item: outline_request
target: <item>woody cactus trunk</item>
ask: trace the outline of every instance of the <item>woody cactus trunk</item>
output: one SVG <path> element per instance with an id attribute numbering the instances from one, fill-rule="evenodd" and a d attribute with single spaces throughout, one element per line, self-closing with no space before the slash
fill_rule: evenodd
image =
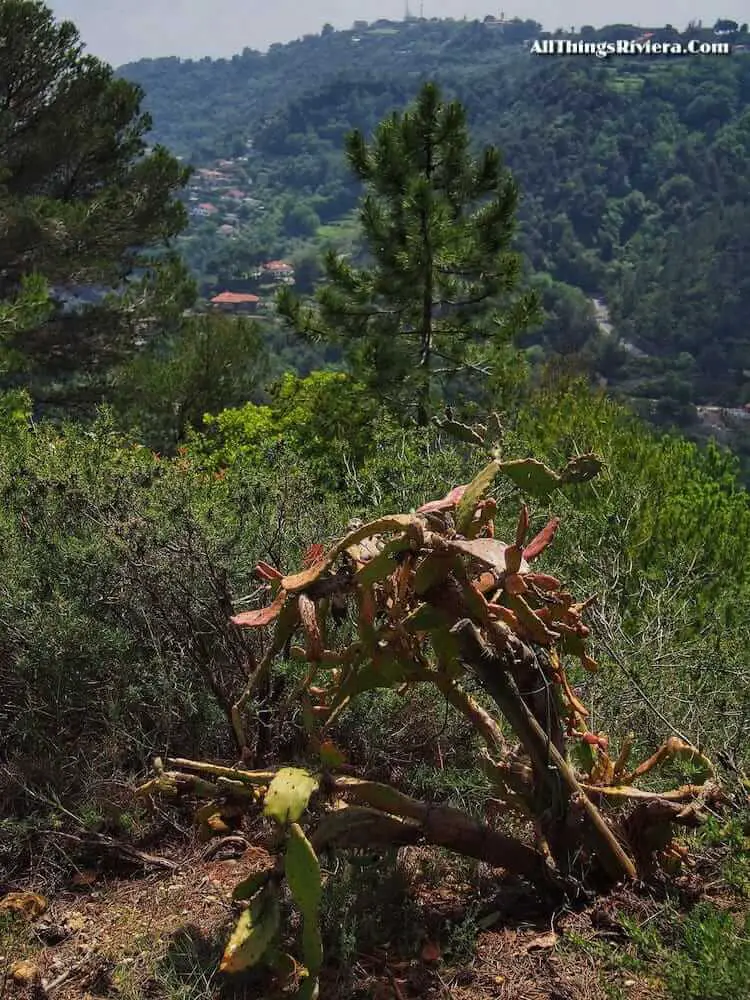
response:
<path id="1" fill-rule="evenodd" d="M 587 671 L 598 668 L 587 651 L 586 609 L 593 599 L 577 601 L 559 580 L 535 568 L 559 528 L 555 518 L 530 540 L 530 511 L 521 504 L 514 541 L 508 544 L 493 536 L 497 502 L 488 495 L 497 477 L 505 477 L 526 495 L 543 498 L 568 485 L 589 481 L 601 471 L 602 462 L 594 455 L 574 457 L 560 473 L 530 459 L 503 461 L 497 450 L 473 481 L 414 511 L 356 525 L 327 551 L 313 545 L 301 571 L 286 575 L 263 563 L 255 571 L 268 585 L 271 601 L 267 607 L 238 614 L 232 620 L 239 628 L 274 629 L 266 652 L 233 709 L 233 724 L 239 746 L 246 746 L 244 711 L 282 653 L 306 662 L 305 675 L 292 697 L 301 701 L 311 752 L 320 760 L 317 769 L 257 772 L 190 761 L 172 761 L 143 791 L 192 791 L 212 798 L 202 814 L 258 804 L 282 825 L 295 870 L 302 866 L 314 883 L 315 854 L 325 846 L 424 843 L 440 845 L 515 872 L 547 887 L 619 881 L 649 874 L 658 862 L 674 863 L 681 855 L 672 838 L 673 824 L 694 825 L 701 821 L 701 805 L 720 796 L 712 765 L 699 750 L 674 737 L 639 767 L 629 767 L 629 745 L 612 757 L 605 734 L 589 732 L 589 712 L 575 694 L 566 676 L 565 659 L 576 656 Z M 471 724 L 483 743 L 480 762 L 502 807 L 533 821 L 535 844 L 527 844 L 450 807 L 418 801 L 389 786 L 348 774 L 326 731 L 352 701 L 364 692 L 380 688 L 404 688 L 431 683 Z M 635 787 L 638 779 L 674 756 L 690 757 L 703 782 L 657 793 Z M 341 649 L 330 645 L 328 623 L 332 607 L 350 606 L 358 628 L 355 640 Z M 490 449 L 491 430 L 446 422 L 444 430 Z M 497 710 L 488 712 L 468 691 L 469 678 L 482 687 Z M 309 841 L 298 823 L 307 809 L 317 815 Z M 317 940 L 310 930 L 306 949 L 317 969 Z M 283 876 L 283 861 L 264 887 L 253 891 L 264 893 Z M 300 899 L 298 872 L 289 882 L 294 897 Z M 267 908 L 253 925 L 268 928 Z M 304 890 L 308 916 L 314 908 Z M 571 764 L 572 748 L 580 765 Z"/>

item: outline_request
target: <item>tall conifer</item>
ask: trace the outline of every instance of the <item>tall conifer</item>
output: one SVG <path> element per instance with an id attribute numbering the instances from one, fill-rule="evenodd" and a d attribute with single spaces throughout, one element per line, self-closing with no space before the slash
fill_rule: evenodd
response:
<path id="1" fill-rule="evenodd" d="M 358 130 L 347 136 L 347 160 L 365 190 L 358 213 L 366 250 L 363 261 L 355 263 L 331 251 L 325 261 L 325 281 L 318 291 L 314 305 L 304 305 L 287 289 L 279 297 L 279 312 L 302 335 L 339 343 L 350 366 L 384 399 L 401 408 L 412 407 L 419 423 L 426 424 L 447 380 L 468 374 L 489 373 L 498 348 L 529 323 L 536 311 L 533 296 L 521 293 L 521 257 L 513 250 L 519 190 L 495 147 L 488 147 L 477 157 L 472 155 L 465 110 L 459 102 L 444 102 L 435 83 L 425 84 L 412 108 L 394 113 L 379 125 L 370 143 Z"/>

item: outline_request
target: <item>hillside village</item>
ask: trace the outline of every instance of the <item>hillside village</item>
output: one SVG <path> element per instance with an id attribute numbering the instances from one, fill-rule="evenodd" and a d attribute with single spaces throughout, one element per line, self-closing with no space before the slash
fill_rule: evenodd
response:
<path id="1" fill-rule="evenodd" d="M 184 196 L 189 216 L 193 223 L 209 221 L 220 238 L 235 239 L 246 229 L 250 227 L 265 210 L 265 204 L 250 193 L 253 183 L 248 166 L 252 159 L 253 142 L 249 139 L 246 144 L 247 150 L 244 154 L 233 158 L 218 159 L 215 163 L 196 169 L 189 182 Z M 242 289 L 219 289 L 208 300 L 213 308 L 232 313 L 255 313 L 266 305 L 279 285 L 294 284 L 295 270 L 291 264 L 281 259 L 261 262 L 254 270 L 248 272 Z"/>
<path id="2" fill-rule="evenodd" d="M 254 141 L 247 138 L 244 152 L 240 155 L 218 159 L 196 168 L 181 199 L 185 203 L 191 223 L 186 235 L 188 239 L 207 223 L 216 240 L 236 240 L 249 232 L 266 210 L 266 205 L 254 192 L 254 182 L 250 166 L 254 158 Z M 205 303 L 222 312 L 248 314 L 264 313 L 271 306 L 276 289 L 281 285 L 295 285 L 295 267 L 285 259 L 259 262 L 257 267 L 246 272 L 242 280 L 222 281 L 205 296 Z M 353 42 L 359 42 L 364 34 L 376 35 L 393 32 L 429 19 L 411 14 L 407 3 L 406 14 L 402 21 L 382 19 L 371 22 L 356 20 L 349 31 Z M 506 19 L 504 12 L 498 17 L 491 14 L 484 18 L 481 26 L 488 28 L 529 33 L 530 29 L 542 29 L 536 22 Z"/>
<path id="3" fill-rule="evenodd" d="M 181 241 L 186 249 L 193 240 L 207 238 L 225 251 L 236 241 L 239 254 L 242 238 L 256 234 L 260 220 L 272 213 L 273 205 L 267 204 L 268 190 L 261 184 L 262 198 L 255 186 L 253 163 L 256 156 L 253 139 L 246 139 L 241 153 L 210 161 L 201 159 L 182 197 L 187 207 L 191 226 Z M 204 300 L 220 311 L 255 313 L 271 308 L 275 290 L 279 284 L 295 284 L 295 268 L 290 261 L 270 259 L 237 269 L 230 279 L 223 268 L 208 271 L 212 276 L 202 288 Z M 656 28 L 619 24 L 597 29 L 591 26 L 559 28 L 553 33 L 545 31 L 538 21 L 500 14 L 489 14 L 473 23 L 481 33 L 486 33 L 504 46 L 528 48 L 534 38 L 552 35 L 585 41 L 598 41 L 614 38 L 629 38 L 637 42 L 677 40 L 683 36 L 672 25 Z M 403 19 L 354 20 L 349 29 L 336 29 L 329 25 L 324 26 L 321 36 L 336 34 L 354 43 L 377 42 L 381 36 L 394 35 L 444 22 L 437 18 L 424 16 L 424 3 L 418 17 L 407 2 Z M 711 27 L 692 21 L 685 33 L 686 37 L 731 37 L 737 52 L 747 48 L 737 42 L 747 36 L 747 25 L 720 19 Z M 288 248 L 277 248 L 275 253 L 289 252 Z M 301 43 L 316 36 L 302 36 Z M 398 53 L 412 51 L 409 45 Z"/>

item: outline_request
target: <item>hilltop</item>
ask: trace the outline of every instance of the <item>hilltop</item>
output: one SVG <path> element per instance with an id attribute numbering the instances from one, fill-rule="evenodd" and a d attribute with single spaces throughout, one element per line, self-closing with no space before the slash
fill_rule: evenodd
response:
<path id="1" fill-rule="evenodd" d="M 315 253 L 327 243 L 351 250 L 357 239 L 350 215 L 359 193 L 347 174 L 342 151 L 345 134 L 354 127 L 369 132 L 388 111 L 406 105 L 423 79 L 432 78 L 466 105 L 476 142 L 498 144 L 522 187 L 521 248 L 543 296 L 548 320 L 532 340 L 546 352 L 572 356 L 608 386 L 638 400 L 650 417 L 697 431 L 703 406 L 739 408 L 750 400 L 750 360 L 745 319 L 750 301 L 746 250 L 750 233 L 750 70 L 746 26 L 676 29 L 620 25 L 583 29 L 575 38 L 731 39 L 737 50 L 729 57 L 653 58 L 539 58 L 529 54 L 530 40 L 545 37 L 536 21 L 432 22 L 378 22 L 343 32 L 329 30 L 261 53 L 248 49 L 227 60 L 148 60 L 120 68 L 120 73 L 143 86 L 155 124 L 153 136 L 201 169 L 189 195 L 195 216 L 221 198 L 210 222 L 196 219 L 183 248 L 207 289 L 254 291 L 242 284 L 266 260 L 279 256 L 302 265 L 303 291 L 317 279 Z M 604 323 L 591 305 L 592 298 L 609 310 Z M 231 160 L 232 179 L 205 173 L 221 170 Z M 233 199 L 230 187 L 243 190 L 243 199 Z"/>

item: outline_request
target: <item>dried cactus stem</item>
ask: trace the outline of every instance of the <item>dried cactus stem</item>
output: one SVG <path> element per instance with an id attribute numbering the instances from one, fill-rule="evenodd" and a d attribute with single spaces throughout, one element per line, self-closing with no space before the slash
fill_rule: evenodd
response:
<path id="1" fill-rule="evenodd" d="M 438 672 L 430 671 L 423 679 L 433 682 L 450 704 L 468 720 L 476 731 L 483 739 L 491 751 L 498 752 L 504 752 L 507 748 L 505 739 L 501 728 L 485 709 L 480 706 L 472 696 L 462 689 L 449 677 Z"/>
<path id="2" fill-rule="evenodd" d="M 211 775 L 217 778 L 223 778 L 249 786 L 263 786 L 269 784 L 276 774 L 278 769 L 255 771 L 251 771 L 182 758 L 168 758 L 166 762 L 168 766 L 195 772 L 199 774 Z"/>
<path id="3" fill-rule="evenodd" d="M 392 846 L 405 846 L 418 843 L 422 838 L 421 828 L 415 822 L 390 815 L 369 807 L 355 806 L 348 806 L 333 811 L 324 816 L 310 838 L 313 848 L 318 854 L 327 849 L 335 847 L 356 849 Z"/>
<path id="4" fill-rule="evenodd" d="M 604 786 L 590 785 L 585 783 L 581 786 L 590 797 L 619 801 L 638 802 L 652 801 L 678 803 L 691 802 L 713 792 L 718 786 L 711 782 L 701 785 L 683 785 L 676 789 L 658 792 L 652 792 L 632 786 L 623 785 L 619 786 Z"/>
<path id="5" fill-rule="evenodd" d="M 250 676 L 239 698 L 231 708 L 230 715 L 233 730 L 240 752 L 247 750 L 247 740 L 242 715 L 253 696 L 269 675 L 274 659 L 285 647 L 293 636 L 299 623 L 299 609 L 297 600 L 293 600 L 285 605 L 277 621 L 273 639 L 254 673 Z"/>
<path id="6" fill-rule="evenodd" d="M 582 809 L 586 819 L 586 838 L 608 877 L 615 882 L 636 877 L 636 866 L 622 847 L 596 807 L 590 800 L 562 755 L 551 742 L 523 700 L 503 658 L 486 643 L 479 630 L 469 619 L 458 622 L 452 630 L 459 640 L 465 660 L 476 673 L 513 728 L 530 758 L 546 805 L 560 818 L 568 814 L 573 802 Z M 564 866 L 566 861 L 557 848 L 556 861 Z"/>
<path id="7" fill-rule="evenodd" d="M 249 678 L 240 696 L 231 708 L 231 722 L 238 748 L 242 753 L 247 747 L 247 738 L 242 717 L 247 706 L 263 681 L 268 677 L 274 659 L 277 654 L 276 643 L 272 643 L 258 665 L 257 669 Z"/>
<path id="8" fill-rule="evenodd" d="M 518 840 L 495 830 L 452 807 L 432 804 L 410 797 L 387 785 L 350 777 L 341 777 L 334 780 L 332 790 L 345 798 L 384 814 L 400 817 L 416 824 L 420 840 L 487 863 L 525 877 L 540 887 L 563 889 L 568 883 L 551 870 L 545 858 L 540 852 Z"/>

